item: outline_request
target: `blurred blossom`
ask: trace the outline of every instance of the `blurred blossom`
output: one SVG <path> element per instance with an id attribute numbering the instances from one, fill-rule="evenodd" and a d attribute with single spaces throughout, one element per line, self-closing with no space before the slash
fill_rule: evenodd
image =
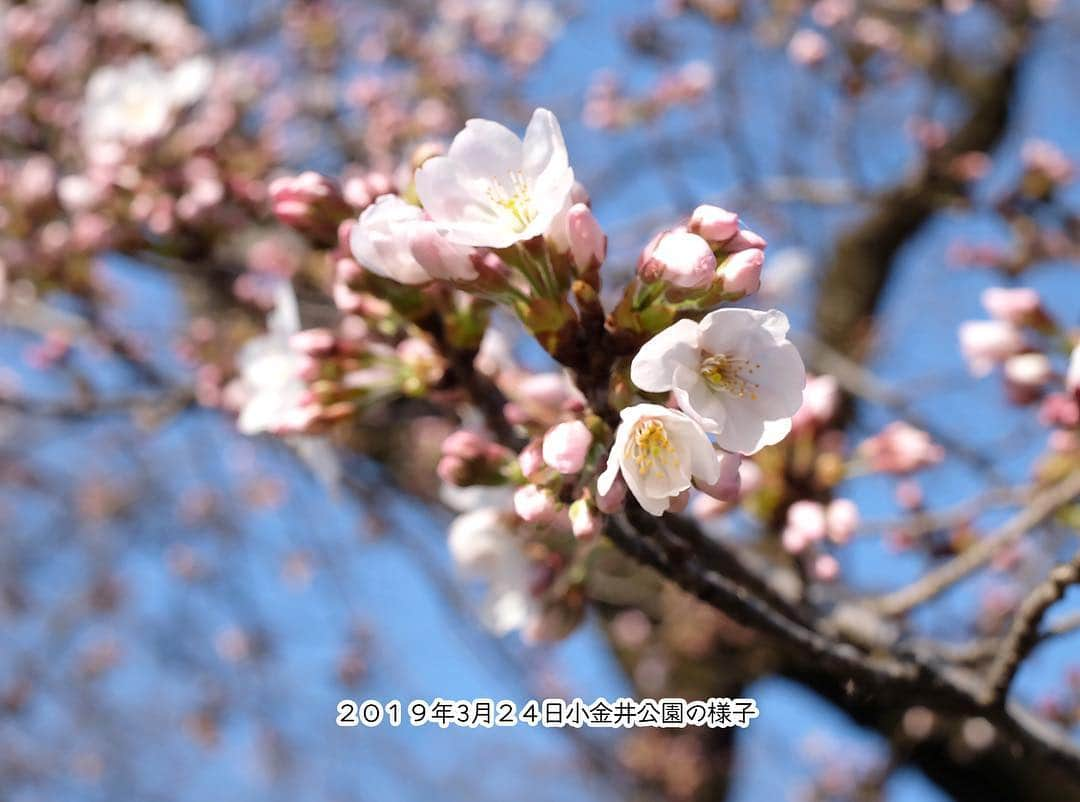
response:
<path id="1" fill-rule="evenodd" d="M 458 516 L 450 525 L 448 532 L 449 549 L 455 564 L 463 576 L 482 580 L 488 586 L 480 611 L 481 620 L 494 634 L 501 635 L 524 628 L 539 612 L 539 606 L 529 591 L 530 581 L 529 564 L 513 530 L 507 523 L 506 513 L 494 508 L 481 508 Z"/>
<path id="2" fill-rule="evenodd" d="M 864 441 L 859 447 L 860 454 L 869 461 L 872 470 L 893 473 L 907 473 L 939 463 L 945 458 L 944 448 L 933 442 L 930 435 L 902 421 L 896 421 L 889 424 L 878 434 Z"/>
<path id="3" fill-rule="evenodd" d="M 209 86 L 213 64 L 205 57 L 191 58 L 169 71 L 149 56 L 138 56 L 124 64 L 100 67 L 88 80 L 83 109 L 82 130 L 84 139 L 89 147 L 119 143 L 130 145 L 140 145 L 164 135 L 172 125 L 175 113 L 196 102 Z"/>
<path id="4" fill-rule="evenodd" d="M 543 440 L 543 458 L 546 464 L 563 474 L 575 474 L 581 471 L 585 463 L 587 455 L 593 441 L 592 435 L 582 421 L 569 421 L 555 426 L 546 433 Z"/>
<path id="5" fill-rule="evenodd" d="M 300 355 L 290 344 L 290 339 L 299 329 L 299 320 L 295 297 L 289 284 L 280 284 L 276 297 L 276 306 L 268 322 L 268 333 L 250 340 L 237 356 L 241 393 L 244 398 L 237 423 L 238 430 L 247 435 L 299 428 L 308 389 L 300 377 L 302 362 Z"/>
<path id="6" fill-rule="evenodd" d="M 978 377 L 985 376 L 998 364 L 1022 350 L 1024 346 L 1023 334 L 1011 324 L 997 320 L 992 321 L 969 321 L 962 323 L 959 329 L 960 348 L 972 375 Z"/>
<path id="7" fill-rule="evenodd" d="M 792 36 L 788 46 L 788 54 L 795 63 L 805 66 L 815 66 L 824 61 L 829 51 L 829 42 L 819 33 L 811 29 L 801 29 Z"/>

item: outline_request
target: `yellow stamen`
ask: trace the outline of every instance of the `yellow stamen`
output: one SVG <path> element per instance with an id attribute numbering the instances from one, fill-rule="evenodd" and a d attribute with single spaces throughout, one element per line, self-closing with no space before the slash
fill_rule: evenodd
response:
<path id="1" fill-rule="evenodd" d="M 740 398 L 748 396 L 753 400 L 757 400 L 759 385 L 750 379 L 753 373 L 761 367 L 760 363 L 721 354 L 710 356 L 702 361 L 700 375 L 715 389 L 720 389 Z"/>
<path id="2" fill-rule="evenodd" d="M 531 201 L 529 183 L 520 171 L 514 171 L 509 174 L 510 184 L 510 192 L 497 178 L 492 178 L 491 186 L 488 190 L 488 196 L 493 202 L 507 210 L 513 219 L 515 231 L 522 232 L 536 218 L 537 212 Z"/>
<path id="3" fill-rule="evenodd" d="M 635 426 L 625 448 L 624 457 L 637 465 L 639 474 L 643 477 L 657 469 L 663 472 L 679 464 L 678 456 L 666 433 L 664 426 L 657 418 L 641 419 Z"/>

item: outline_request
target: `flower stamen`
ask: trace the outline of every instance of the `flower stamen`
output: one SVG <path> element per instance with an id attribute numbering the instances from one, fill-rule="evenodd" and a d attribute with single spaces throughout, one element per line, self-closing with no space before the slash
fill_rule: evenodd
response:
<path id="1" fill-rule="evenodd" d="M 666 472 L 679 464 L 678 456 L 661 421 L 649 417 L 638 422 L 633 430 L 625 448 L 624 457 L 635 464 L 642 478 L 655 470 Z"/>
<path id="2" fill-rule="evenodd" d="M 508 211 L 513 220 L 513 227 L 516 232 L 524 231 L 536 217 L 538 213 L 532 201 L 528 181 L 520 171 L 513 171 L 509 173 L 510 191 L 506 189 L 504 183 L 493 177 L 487 193 L 492 202 Z"/>
<path id="3" fill-rule="evenodd" d="M 754 382 L 750 378 L 755 371 L 761 367 L 761 363 L 721 354 L 708 356 L 701 363 L 700 374 L 710 386 L 740 398 L 748 396 L 753 400 L 757 400 L 758 383 Z"/>

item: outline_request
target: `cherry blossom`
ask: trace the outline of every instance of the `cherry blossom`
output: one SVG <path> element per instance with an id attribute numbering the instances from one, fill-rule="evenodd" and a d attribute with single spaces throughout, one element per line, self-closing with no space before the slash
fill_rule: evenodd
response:
<path id="1" fill-rule="evenodd" d="M 404 284 L 424 284 L 432 278 L 412 254 L 412 238 L 417 226 L 424 218 L 423 210 L 395 195 L 382 195 L 362 213 L 357 224 L 351 229 L 350 244 L 353 255 L 362 266 L 374 273 Z"/>
<path id="2" fill-rule="evenodd" d="M 248 341 L 237 356 L 237 363 L 240 373 L 240 388 L 244 400 L 236 426 L 242 434 L 252 435 L 264 432 L 280 432 L 299 420 L 307 388 L 300 375 L 303 362 L 302 354 L 290 345 L 290 339 L 300 328 L 295 296 L 288 284 L 282 284 L 276 293 L 276 306 L 268 321 L 268 333 Z"/>
<path id="3" fill-rule="evenodd" d="M 487 591 L 479 612 L 484 625 L 498 636 L 524 627 L 536 614 L 539 606 L 529 591 L 529 564 L 516 539 L 514 531 L 508 524 L 508 515 L 499 509 L 486 507 L 461 514 L 449 525 L 448 536 L 449 551 L 459 572 L 465 576 L 483 580 L 487 585 Z"/>
<path id="4" fill-rule="evenodd" d="M 139 56 L 122 65 L 109 65 L 99 68 L 90 78 L 87 84 L 82 123 L 83 138 L 88 145 L 117 144 L 139 145 L 154 139 L 167 132 L 177 111 L 196 102 L 209 86 L 213 64 L 205 57 L 197 57 L 183 62 L 170 72 L 149 56 Z"/>
<path id="5" fill-rule="evenodd" d="M 601 496 L 606 496 L 611 492 L 617 477 L 621 475 L 628 488 L 645 510 L 654 515 L 660 515 L 667 511 L 674 498 L 690 488 L 695 478 L 705 485 L 714 485 L 720 479 L 720 464 L 708 437 L 698 424 L 686 415 L 659 405 L 644 403 L 622 409 L 619 426 L 604 471 L 598 479 L 597 487 Z"/>
<path id="6" fill-rule="evenodd" d="M 784 438 L 791 429 L 791 418 L 801 406 L 806 373 L 796 347 L 785 338 L 790 325 L 784 313 L 774 310 L 767 312 L 734 308 L 712 311 L 699 322 L 680 320 L 654 337 L 643 346 L 631 364 L 631 380 L 641 389 L 651 393 L 673 390 L 678 406 L 710 433 L 716 434 L 719 446 L 728 451 L 751 454 Z"/>
<path id="7" fill-rule="evenodd" d="M 416 189 L 424 208 L 447 238 L 456 244 L 500 248 L 544 234 L 558 215 L 565 209 L 573 186 L 574 177 L 559 124 L 554 114 L 545 109 L 536 109 L 522 140 L 501 124 L 485 119 L 468 120 L 464 129 L 454 139 L 446 155 L 429 158 L 416 173 Z"/>

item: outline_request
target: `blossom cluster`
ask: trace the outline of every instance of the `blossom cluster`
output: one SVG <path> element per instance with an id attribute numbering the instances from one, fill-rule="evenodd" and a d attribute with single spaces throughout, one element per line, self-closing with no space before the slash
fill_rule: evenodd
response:
<path id="1" fill-rule="evenodd" d="M 560 126 L 552 112 L 538 108 L 521 137 L 493 120 L 470 119 L 447 148 L 425 144 L 413 154 L 408 172 L 386 180 L 373 173 L 339 182 L 312 173 L 277 181 L 269 190 L 276 217 L 325 250 L 333 270 L 333 298 L 343 318 L 338 328 L 301 331 L 287 339 L 292 378 L 306 389 L 283 394 L 274 382 L 251 381 L 259 372 L 253 364 L 244 370 L 249 394 L 240 414 L 243 422 L 264 392 L 293 398 L 295 404 L 261 426 L 277 433 L 316 432 L 374 406 L 410 396 L 456 407 L 463 425 L 444 439 L 436 473 L 450 486 L 485 492 L 451 531 L 452 550 L 467 572 L 487 571 L 490 621 L 500 631 L 513 627 L 550 634 L 568 622 L 571 566 L 586 553 L 573 544 L 592 542 L 605 521 L 632 501 L 653 516 L 686 507 L 692 489 L 723 504 L 739 497 L 743 459 L 783 441 L 804 402 L 805 373 L 784 313 L 726 306 L 758 289 L 766 242 L 725 209 L 703 204 L 684 222 L 660 232 L 643 249 L 635 276 L 610 310 L 600 301 L 607 240 L 574 173 Z M 531 373 L 519 367 L 493 320 L 510 311 L 560 367 L 557 372 Z M 482 382 L 504 399 L 492 415 L 476 415 L 484 400 L 469 394 Z M 559 596 L 559 605 L 536 603 L 546 593 Z M 475 411 L 462 415 L 462 401 Z"/>

